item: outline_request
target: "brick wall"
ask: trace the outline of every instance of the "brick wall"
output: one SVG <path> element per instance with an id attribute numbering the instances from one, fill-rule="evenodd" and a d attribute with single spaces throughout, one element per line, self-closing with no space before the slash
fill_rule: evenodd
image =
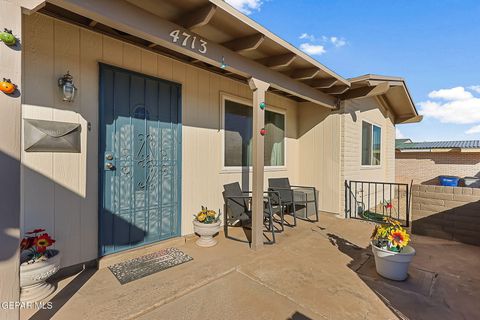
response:
<path id="1" fill-rule="evenodd" d="M 413 185 L 412 190 L 412 233 L 462 242 L 471 244 L 480 245 L 480 188 L 449 187 L 426 185 Z"/>
<path id="2" fill-rule="evenodd" d="M 438 176 L 443 175 L 449 175 L 462 177 L 469 176 L 476 176 L 480 174 L 480 153 L 444 152 L 396 152 L 395 157 L 396 171 L 396 182 L 405 183 L 409 183 L 413 179 L 415 184 L 427 184 L 438 185 Z"/>

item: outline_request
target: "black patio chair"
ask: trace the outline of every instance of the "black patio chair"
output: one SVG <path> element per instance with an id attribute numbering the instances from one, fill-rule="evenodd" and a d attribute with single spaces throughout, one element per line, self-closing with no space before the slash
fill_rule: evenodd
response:
<path id="1" fill-rule="evenodd" d="M 240 184 L 238 182 L 224 185 L 224 192 L 222 193 L 225 201 L 225 217 L 224 222 L 225 234 L 228 238 L 228 227 L 238 224 L 245 228 L 251 229 L 252 216 L 251 207 L 252 191 L 242 191 Z M 266 191 L 264 194 L 264 224 L 268 231 L 272 233 L 272 240 L 265 243 L 270 244 L 275 243 L 275 228 L 273 222 L 274 222 L 273 201 L 272 197 L 275 197 L 275 202 L 278 206 L 282 222 L 283 220 L 283 214 L 279 194 L 274 191 Z M 283 221 L 282 223 L 282 229 L 283 227 Z"/>
<path id="2" fill-rule="evenodd" d="M 283 207 L 284 206 L 287 214 L 292 213 L 294 220 L 293 226 L 297 226 L 297 217 L 296 213 L 297 209 L 305 208 L 307 220 L 308 218 L 308 204 L 314 202 L 316 219 L 315 222 L 319 221 L 316 187 L 292 185 L 291 186 L 288 178 L 269 178 L 269 191 L 277 191 L 280 196 L 280 200 Z M 311 190 L 314 196 L 314 200 L 308 200 L 308 197 L 306 193 L 301 190 Z"/>

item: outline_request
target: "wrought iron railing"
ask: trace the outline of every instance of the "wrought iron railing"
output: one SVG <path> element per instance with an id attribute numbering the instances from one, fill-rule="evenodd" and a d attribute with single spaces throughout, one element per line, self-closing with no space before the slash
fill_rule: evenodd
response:
<path id="1" fill-rule="evenodd" d="M 366 220 L 377 222 L 382 222 L 385 217 L 391 217 L 401 222 L 404 226 L 408 227 L 410 219 L 410 185 L 403 183 L 380 182 L 345 180 L 345 217 L 350 218 Z"/>

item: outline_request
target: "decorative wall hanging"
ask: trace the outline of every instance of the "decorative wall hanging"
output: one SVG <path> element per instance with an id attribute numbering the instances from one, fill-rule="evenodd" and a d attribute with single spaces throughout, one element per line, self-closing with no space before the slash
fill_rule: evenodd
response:
<path id="1" fill-rule="evenodd" d="M 2 41 L 8 46 L 13 46 L 17 43 L 17 39 L 16 38 L 12 33 L 12 31 L 5 28 L 3 32 L 0 33 L 0 41 Z"/>
<path id="2" fill-rule="evenodd" d="M 73 102 L 75 97 L 75 94 L 77 89 L 74 84 L 73 81 L 73 77 L 69 74 L 68 70 L 67 73 L 60 78 L 58 80 L 58 86 L 62 89 L 63 97 L 63 101 L 68 102 Z"/>
<path id="3" fill-rule="evenodd" d="M 11 94 L 15 92 L 16 88 L 16 85 L 12 83 L 10 79 L 3 78 L 3 81 L 0 81 L 0 91 L 1 91 L 7 94 Z"/>
<path id="4" fill-rule="evenodd" d="M 81 129 L 81 124 L 72 123 L 49 121 L 41 120 L 25 119 L 24 126 L 24 144 L 26 152 L 53 152 L 76 153 L 81 153 L 81 141 L 80 137 Z"/>

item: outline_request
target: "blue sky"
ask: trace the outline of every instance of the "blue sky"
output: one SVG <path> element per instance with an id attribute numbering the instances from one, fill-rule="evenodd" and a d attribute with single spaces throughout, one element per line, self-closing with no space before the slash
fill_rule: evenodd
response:
<path id="1" fill-rule="evenodd" d="M 320 62 L 342 76 L 348 78 L 370 73 L 385 75 L 400 76 L 405 78 L 417 107 L 425 119 L 419 124 L 398 125 L 400 135 L 419 141 L 480 139 L 480 0 L 399 0 L 395 1 L 379 0 L 296 0 L 226 0 L 231 4 L 279 36 L 310 54 Z"/>

